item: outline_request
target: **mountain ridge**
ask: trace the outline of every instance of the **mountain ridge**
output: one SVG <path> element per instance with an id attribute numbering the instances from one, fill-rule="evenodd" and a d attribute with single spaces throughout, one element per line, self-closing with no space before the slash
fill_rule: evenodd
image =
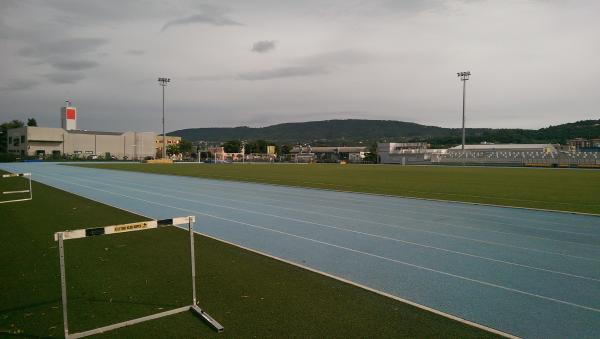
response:
<path id="1" fill-rule="evenodd" d="M 246 126 L 228 127 L 191 128 L 178 130 L 168 133 L 168 135 L 179 136 L 187 140 L 196 141 L 222 142 L 230 140 L 266 140 L 280 144 L 288 144 L 307 143 L 329 145 L 370 144 L 379 141 L 399 142 L 408 141 L 426 141 L 436 146 L 445 146 L 460 143 L 461 128 L 447 128 L 402 121 L 390 120 L 346 119 L 332 119 L 330 120 L 282 123 L 263 127 L 250 127 Z M 585 138 L 595 138 L 600 137 L 600 119 L 596 120 L 591 119 L 535 129 L 503 128 L 467 128 L 467 143 L 492 142 L 511 143 L 529 143 L 533 142 L 554 143 L 564 143 L 569 139 L 580 137 Z"/>

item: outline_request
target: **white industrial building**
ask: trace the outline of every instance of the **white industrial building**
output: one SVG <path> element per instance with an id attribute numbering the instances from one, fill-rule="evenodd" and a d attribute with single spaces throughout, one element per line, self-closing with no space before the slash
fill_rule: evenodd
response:
<path id="1" fill-rule="evenodd" d="M 447 153 L 447 149 L 430 149 L 428 143 L 424 142 L 406 142 L 402 143 L 378 143 L 377 148 L 377 152 L 379 160 L 379 163 L 388 164 L 422 164 L 430 162 L 432 158 L 438 155 Z"/>
<path id="2" fill-rule="evenodd" d="M 102 157 L 102 158 L 113 157 L 119 159 L 138 159 L 155 156 L 155 144 L 156 132 L 109 132 L 77 130 L 76 108 L 68 105 L 61 108 L 61 124 L 64 128 L 36 127 L 28 126 L 7 130 L 7 138 L 8 152 L 16 155 L 44 157 L 50 156 L 57 157 L 67 156 L 77 158 Z"/>

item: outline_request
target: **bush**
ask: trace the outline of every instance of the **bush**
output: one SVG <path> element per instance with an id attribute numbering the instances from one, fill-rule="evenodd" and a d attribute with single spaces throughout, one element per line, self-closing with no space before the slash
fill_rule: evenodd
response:
<path id="1" fill-rule="evenodd" d="M 0 162 L 15 162 L 17 157 L 16 155 L 9 153 L 0 153 Z"/>

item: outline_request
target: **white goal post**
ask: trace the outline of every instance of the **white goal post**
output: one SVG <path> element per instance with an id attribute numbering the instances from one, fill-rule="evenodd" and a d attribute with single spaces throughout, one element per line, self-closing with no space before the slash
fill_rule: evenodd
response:
<path id="1" fill-rule="evenodd" d="M 205 312 L 198 306 L 196 294 L 194 241 L 193 224 L 195 221 L 195 216 L 189 216 L 160 220 L 154 220 L 92 228 L 62 231 L 54 233 L 54 240 L 59 242 L 59 253 L 63 317 L 65 338 L 80 338 L 147 321 L 183 312 L 188 311 L 195 312 L 218 332 L 223 331 L 224 327 Z M 127 232 L 140 231 L 169 226 L 184 225 L 188 225 L 189 234 L 191 266 L 192 290 L 192 301 L 191 305 L 186 306 L 126 321 L 98 328 L 77 333 L 69 333 L 68 323 L 67 300 L 67 290 L 65 268 L 64 241 L 74 239 L 96 236 L 117 234 Z"/>
<path id="2" fill-rule="evenodd" d="M 8 174 L 4 174 L 0 177 L 2 178 L 25 177 L 29 178 L 29 189 L 23 190 L 5 191 L 1 192 L 1 195 L 22 194 L 27 193 L 29 193 L 29 197 L 10 200 L 0 201 L 0 205 L 2 203 L 8 203 L 15 202 L 32 200 L 32 186 L 31 173 L 10 173 Z"/>

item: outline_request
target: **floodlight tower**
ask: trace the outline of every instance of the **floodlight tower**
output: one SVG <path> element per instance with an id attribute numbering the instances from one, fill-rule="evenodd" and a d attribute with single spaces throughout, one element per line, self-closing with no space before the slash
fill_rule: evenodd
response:
<path id="1" fill-rule="evenodd" d="M 165 123 L 165 88 L 170 81 L 170 78 L 166 78 L 162 77 L 158 79 L 159 85 L 162 86 L 162 127 L 163 141 L 162 158 L 165 159 L 166 157 L 166 150 L 167 144 L 166 144 Z"/>
<path id="2" fill-rule="evenodd" d="M 461 72 L 457 73 L 457 75 L 463 83 L 463 95 L 462 116 L 462 151 L 464 154 L 465 146 L 465 105 L 466 85 L 466 81 L 469 80 L 470 75 L 471 75 L 470 71 L 465 71 L 467 72 Z"/>

